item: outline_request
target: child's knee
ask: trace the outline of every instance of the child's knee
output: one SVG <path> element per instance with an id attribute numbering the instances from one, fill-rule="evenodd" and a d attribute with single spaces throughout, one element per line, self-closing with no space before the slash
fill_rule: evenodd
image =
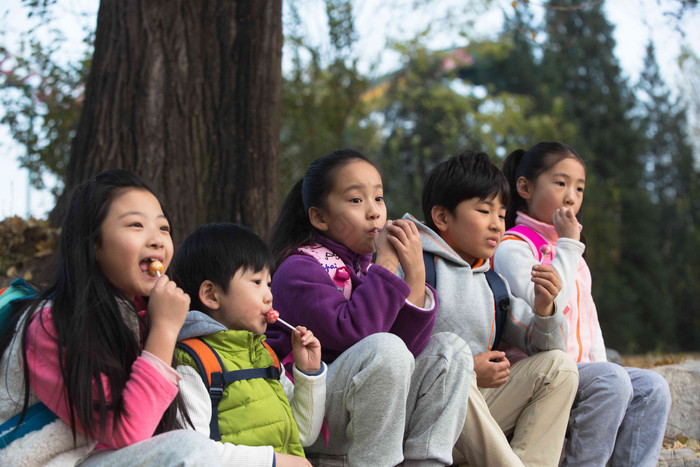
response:
<path id="1" fill-rule="evenodd" d="M 588 386 L 601 394 L 605 394 L 605 398 L 611 401 L 618 400 L 628 405 L 632 398 L 633 392 L 632 382 L 629 375 L 625 369 L 617 364 L 606 362 L 597 362 L 593 364 L 596 371 L 594 377 Z"/>
<path id="2" fill-rule="evenodd" d="M 643 373 L 644 377 L 643 388 L 645 395 L 650 404 L 653 404 L 669 413 L 672 401 L 670 390 L 668 383 L 664 377 L 658 373 L 652 370 L 644 370 Z"/>
<path id="3" fill-rule="evenodd" d="M 413 356 L 406 346 L 402 339 L 393 334 L 387 333 L 378 333 L 369 336 L 363 339 L 365 346 L 365 367 L 374 369 L 388 375 L 397 375 L 404 376 L 409 379 L 414 367 L 414 360 Z"/>

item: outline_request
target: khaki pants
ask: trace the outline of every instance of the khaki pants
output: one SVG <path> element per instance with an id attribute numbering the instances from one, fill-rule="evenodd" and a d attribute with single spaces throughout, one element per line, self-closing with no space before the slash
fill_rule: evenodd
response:
<path id="1" fill-rule="evenodd" d="M 453 452 L 454 462 L 474 466 L 555 466 L 559 463 L 570 411 L 578 386 L 578 374 L 575 362 L 562 351 L 554 350 L 535 354 L 513 365 L 507 382 L 502 387 L 477 389 L 475 375 L 472 379 L 465 424 Z M 512 436 L 512 440 L 509 444 L 506 436 Z"/>

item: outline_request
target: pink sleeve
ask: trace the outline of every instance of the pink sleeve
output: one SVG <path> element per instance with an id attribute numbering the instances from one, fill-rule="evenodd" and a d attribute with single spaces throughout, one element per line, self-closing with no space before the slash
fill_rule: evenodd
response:
<path id="1" fill-rule="evenodd" d="M 174 399 L 178 391 L 177 385 L 144 358 L 140 356 L 135 360 L 123 393 L 124 412 L 114 427 L 113 422 L 113 415 L 110 411 L 105 422 L 105 430 L 98 439 L 98 448 L 117 449 L 151 438 L 164 412 Z M 60 351 L 52 319 L 51 308 L 46 307 L 32 319 L 27 335 L 27 358 L 26 363 L 29 371 L 30 387 L 44 404 L 66 422 L 70 424 L 70 412 L 58 360 Z M 105 383 L 106 397 L 110 399 L 109 386 Z M 95 411 L 95 420 L 99 423 L 98 419 L 99 415 Z M 97 387 L 97 382 L 93 380 L 93 387 Z M 78 431 L 83 431 L 81 427 L 77 426 Z M 43 319 L 39 319 L 40 313 Z"/>

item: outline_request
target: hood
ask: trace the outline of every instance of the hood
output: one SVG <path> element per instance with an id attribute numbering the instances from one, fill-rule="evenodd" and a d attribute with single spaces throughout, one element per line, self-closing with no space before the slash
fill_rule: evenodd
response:
<path id="1" fill-rule="evenodd" d="M 403 217 L 403 219 L 409 220 L 415 223 L 420 233 L 423 251 L 442 258 L 457 265 L 471 267 L 470 264 L 463 260 L 439 235 L 420 221 L 407 212 Z"/>
<path id="2" fill-rule="evenodd" d="M 225 326 L 215 320 L 204 313 L 196 310 L 192 310 L 188 312 L 185 322 L 182 327 L 178 336 L 178 342 L 189 338 L 210 335 L 222 331 L 228 330 Z"/>

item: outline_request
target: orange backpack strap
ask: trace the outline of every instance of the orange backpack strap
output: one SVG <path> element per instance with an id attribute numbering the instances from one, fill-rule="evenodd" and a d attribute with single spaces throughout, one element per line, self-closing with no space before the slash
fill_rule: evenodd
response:
<path id="1" fill-rule="evenodd" d="M 201 338 L 191 338 L 177 343 L 177 348 L 187 353 L 194 360 L 201 378 L 208 390 L 212 404 L 212 416 L 210 422 L 210 438 L 216 441 L 221 441 L 218 419 L 218 406 L 223 396 L 224 389 L 228 384 L 238 381 L 256 378 L 262 378 L 279 379 L 281 375 L 280 363 L 274 352 L 267 344 L 263 342 L 264 346 L 271 355 L 273 360 L 274 366 L 263 368 L 256 368 L 236 370 L 226 372 L 218 353 Z"/>
<path id="2" fill-rule="evenodd" d="M 202 340 L 197 338 L 191 338 L 177 343 L 178 348 L 184 351 L 194 359 L 200 374 L 208 390 L 210 390 L 212 383 L 212 373 L 223 373 L 223 364 L 218 355 L 211 347 Z"/>
<path id="3" fill-rule="evenodd" d="M 263 345 L 272 357 L 274 367 L 281 372 L 281 366 L 278 358 L 276 354 L 272 348 L 265 342 L 263 342 Z"/>

